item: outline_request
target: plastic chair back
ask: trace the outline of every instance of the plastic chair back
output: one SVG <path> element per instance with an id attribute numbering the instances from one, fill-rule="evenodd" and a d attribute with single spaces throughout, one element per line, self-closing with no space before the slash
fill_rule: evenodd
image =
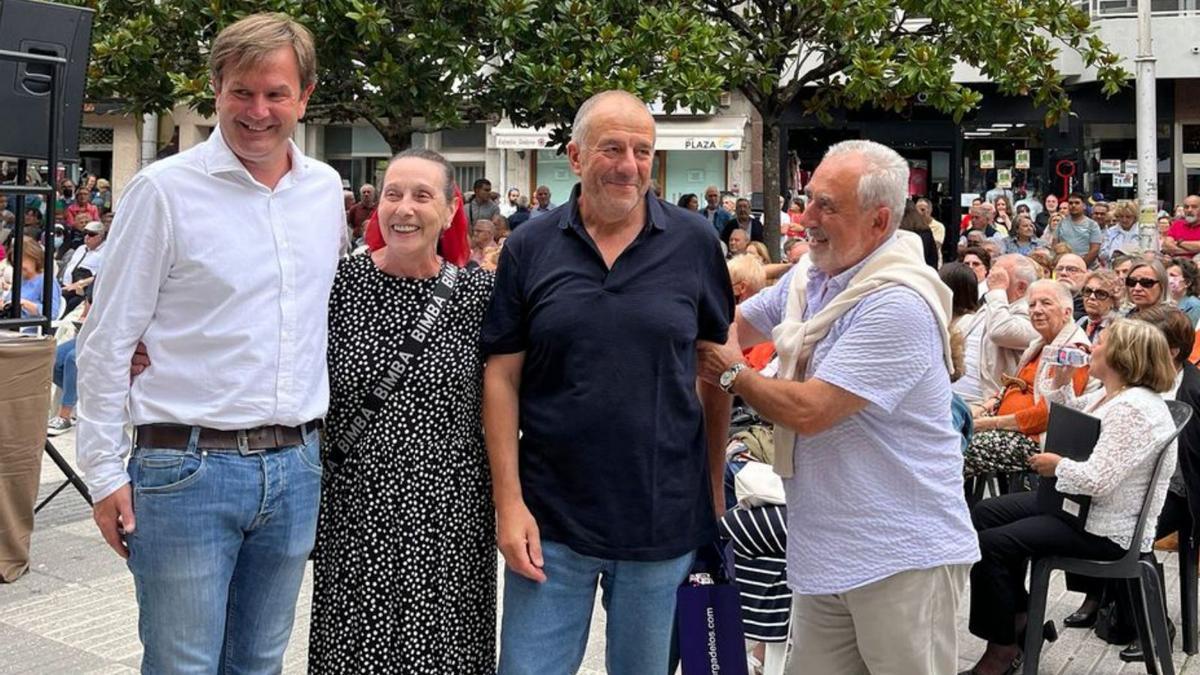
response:
<path id="1" fill-rule="evenodd" d="M 1172 400 L 1165 402 L 1171 414 L 1175 427 L 1173 432 L 1157 449 L 1156 465 L 1147 490 L 1144 496 L 1137 525 L 1135 529 L 1129 550 L 1121 561 L 1126 562 L 1134 562 L 1140 557 L 1141 542 L 1144 531 L 1152 515 L 1156 518 L 1159 514 L 1150 514 L 1150 508 L 1157 484 L 1165 465 L 1166 451 L 1176 439 L 1191 418 L 1193 411 L 1191 406 L 1182 402 Z"/>

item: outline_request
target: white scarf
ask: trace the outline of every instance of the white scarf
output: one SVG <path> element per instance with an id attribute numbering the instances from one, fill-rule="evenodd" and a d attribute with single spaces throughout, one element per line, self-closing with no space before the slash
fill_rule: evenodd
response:
<path id="1" fill-rule="evenodd" d="M 948 329 L 952 310 L 952 294 L 932 268 L 925 264 L 921 239 L 912 233 L 900 231 L 894 239 L 884 244 L 854 276 L 846 287 L 810 319 L 803 320 L 807 299 L 806 291 L 811 264 L 807 256 L 798 263 L 793 273 L 783 320 L 773 331 L 773 338 L 780 363 L 778 379 L 803 380 L 814 346 L 826 336 L 836 321 L 871 293 L 888 287 L 903 286 L 911 289 L 925 300 L 937 319 L 942 340 L 945 364 L 949 372 L 953 370 Z M 774 469 L 780 476 L 789 477 L 793 474 L 793 451 L 796 432 L 776 421 Z"/>

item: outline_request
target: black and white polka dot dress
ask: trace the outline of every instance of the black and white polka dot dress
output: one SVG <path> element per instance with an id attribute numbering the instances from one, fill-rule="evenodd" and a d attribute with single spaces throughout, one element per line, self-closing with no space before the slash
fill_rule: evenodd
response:
<path id="1" fill-rule="evenodd" d="M 322 492 L 308 666 L 313 673 L 481 674 L 495 672 L 496 565 L 494 513 L 481 422 L 482 360 L 478 336 L 494 282 L 489 271 L 462 270 L 453 295 L 415 364 Z M 382 273 L 367 254 L 341 261 L 331 296 L 329 343 L 331 403 L 326 430 L 327 444 L 340 437 L 368 391 L 380 381 L 384 367 L 429 301 L 437 279 L 402 279 Z"/>

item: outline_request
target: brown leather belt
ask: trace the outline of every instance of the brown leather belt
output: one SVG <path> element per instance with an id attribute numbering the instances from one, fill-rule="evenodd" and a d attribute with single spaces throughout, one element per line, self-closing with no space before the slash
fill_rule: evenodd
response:
<path id="1" fill-rule="evenodd" d="M 319 421 L 315 420 L 296 427 L 276 425 L 233 431 L 219 430 L 200 427 L 196 448 L 214 451 L 238 452 L 242 454 L 252 454 L 302 444 L 306 436 L 320 427 Z M 135 447 L 175 449 L 188 449 L 193 431 L 196 427 L 172 424 L 152 424 L 136 426 Z"/>

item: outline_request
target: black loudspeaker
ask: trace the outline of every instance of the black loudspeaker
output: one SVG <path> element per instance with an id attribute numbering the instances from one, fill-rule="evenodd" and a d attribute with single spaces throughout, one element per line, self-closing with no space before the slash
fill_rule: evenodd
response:
<path id="1" fill-rule="evenodd" d="M 65 58 L 66 64 L 59 71 L 56 103 L 60 112 L 57 134 L 57 157 L 59 161 L 77 161 L 79 157 L 79 135 L 94 10 L 34 0 L 0 0 L 0 50 Z M 52 65 L 0 59 L 0 156 L 31 158 L 47 158 L 47 132 L 49 128 L 50 80 Z"/>

